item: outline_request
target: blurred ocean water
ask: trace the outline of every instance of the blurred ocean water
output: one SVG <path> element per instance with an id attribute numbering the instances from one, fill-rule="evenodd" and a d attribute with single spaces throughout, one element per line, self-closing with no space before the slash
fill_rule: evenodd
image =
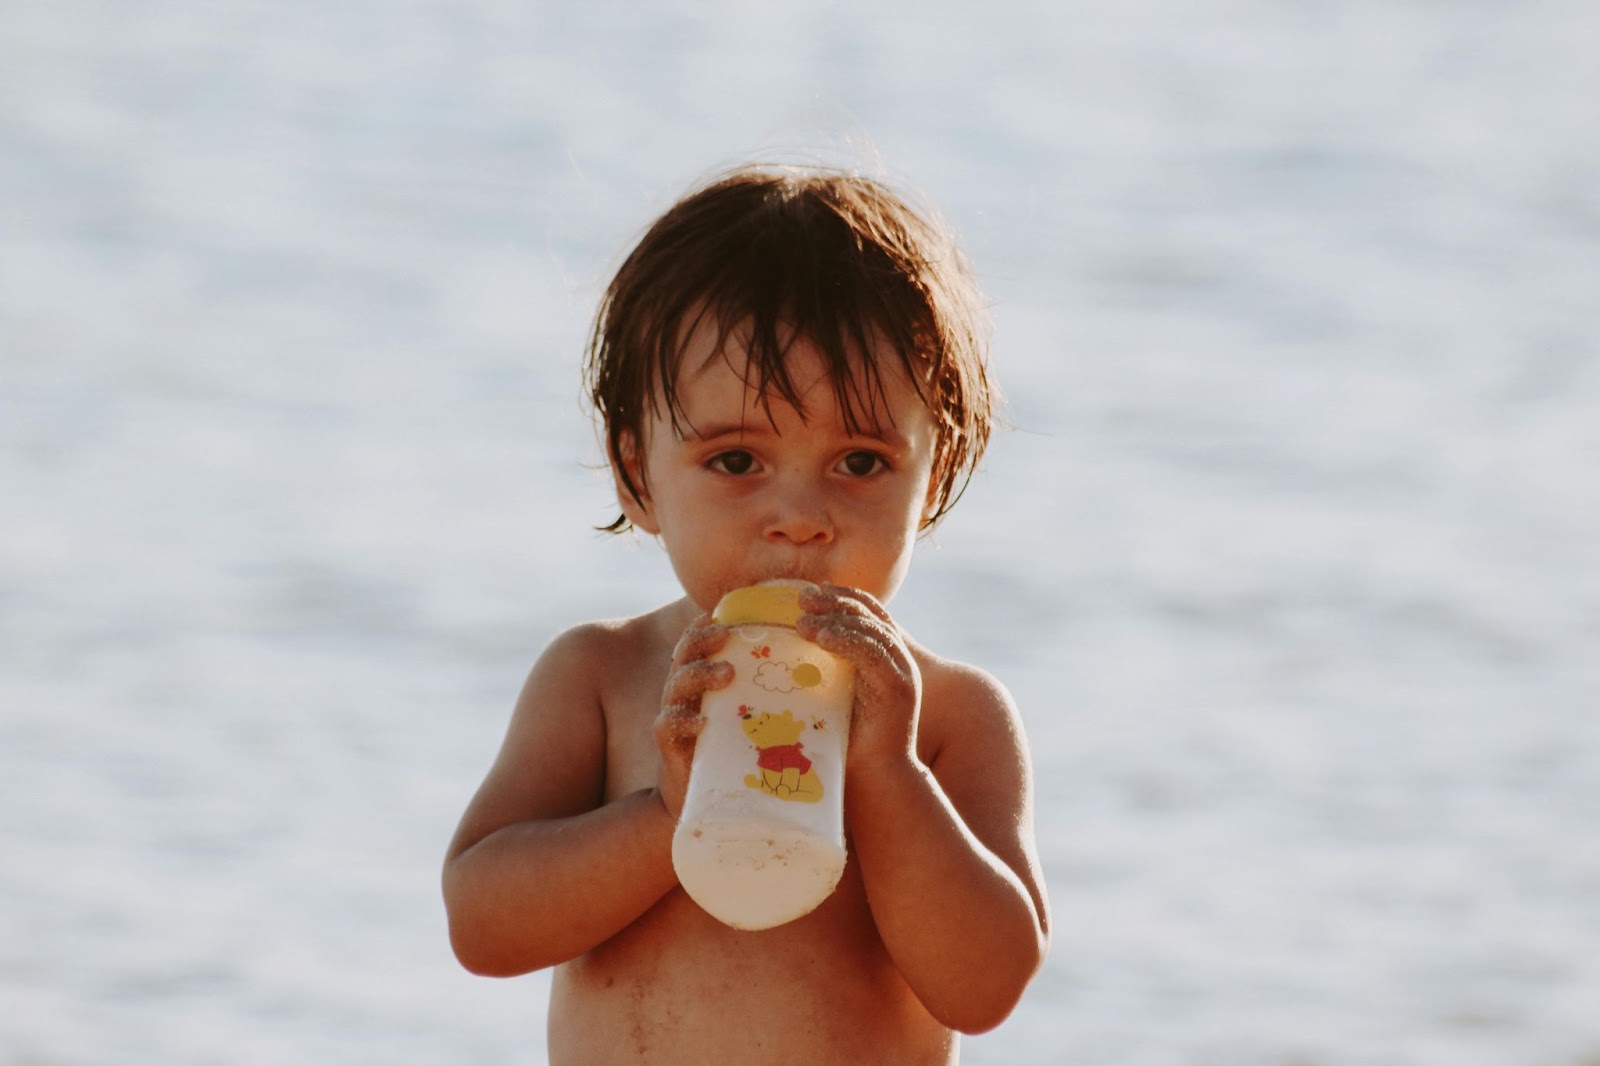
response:
<path id="1" fill-rule="evenodd" d="M 0 1039 L 0 1061 L 20 1064 L 543 1063 L 544 976 L 494 983 L 463 974 L 450 958 L 436 886 L 439 855 L 494 750 L 523 673 L 547 638 L 578 619 L 642 610 L 677 594 L 658 551 L 591 532 L 612 517 L 576 376 L 594 296 L 631 237 L 694 178 L 753 155 L 856 163 L 926 192 L 960 233 L 994 301 L 996 358 L 1014 426 L 914 568 L 896 614 L 928 644 L 995 669 L 1017 693 L 1035 749 L 1041 839 L 1058 927 L 1052 959 L 1011 1022 L 965 1046 L 968 1063 L 1590 1066 L 1600 1062 L 1600 736 L 1600 299 L 1600 12 L 1581 0 L 1087 5 L 663 5 L 176 3 L 0 2 Z"/>

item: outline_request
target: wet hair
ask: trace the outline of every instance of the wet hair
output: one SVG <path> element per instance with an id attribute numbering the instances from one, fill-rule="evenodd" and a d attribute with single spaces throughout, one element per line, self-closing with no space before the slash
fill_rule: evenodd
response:
<path id="1" fill-rule="evenodd" d="M 640 461 L 636 486 L 625 447 L 641 452 L 647 419 L 665 408 L 675 432 L 682 433 L 684 417 L 676 389 L 686 339 L 703 323 L 716 325 L 718 353 L 731 335 L 747 346 L 750 382 L 765 409 L 777 396 L 807 416 L 784 356 L 798 338 L 810 340 L 823 360 L 848 431 L 871 428 L 884 388 L 883 352 L 890 352 L 936 419 L 932 504 L 925 526 L 931 526 L 959 500 L 987 444 L 998 398 L 987 371 L 987 315 L 967 264 L 946 231 L 879 181 L 829 169 L 751 166 L 730 171 L 684 196 L 651 226 L 624 261 L 600 300 L 586 352 L 585 379 L 589 398 L 604 427 L 608 458 L 636 501 L 648 477 Z M 604 529 L 625 533 L 630 524 L 624 515 Z"/>

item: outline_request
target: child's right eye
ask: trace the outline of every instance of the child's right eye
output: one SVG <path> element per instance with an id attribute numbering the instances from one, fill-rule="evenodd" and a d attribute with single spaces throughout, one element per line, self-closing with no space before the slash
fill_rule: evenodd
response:
<path id="1" fill-rule="evenodd" d="M 718 454 L 709 461 L 708 466 L 721 472 L 734 475 L 741 475 L 749 472 L 755 465 L 754 457 L 747 451 L 735 450 Z"/>

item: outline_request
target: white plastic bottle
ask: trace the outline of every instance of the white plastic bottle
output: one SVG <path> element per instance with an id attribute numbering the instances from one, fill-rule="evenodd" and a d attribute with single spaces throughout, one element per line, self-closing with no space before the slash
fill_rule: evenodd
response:
<path id="1" fill-rule="evenodd" d="M 706 722 L 697 742 L 680 820 L 672 844 L 673 863 L 684 890 L 707 912 L 732 927 L 749 930 L 770 928 L 801 917 L 819 905 L 836 887 L 846 862 L 843 823 L 843 774 L 853 698 L 853 671 L 849 664 L 799 636 L 795 629 L 804 582 L 774 581 L 729 592 L 712 615 L 733 632 L 719 658 L 734 665 L 737 676 L 729 687 L 706 693 L 701 703 Z"/>

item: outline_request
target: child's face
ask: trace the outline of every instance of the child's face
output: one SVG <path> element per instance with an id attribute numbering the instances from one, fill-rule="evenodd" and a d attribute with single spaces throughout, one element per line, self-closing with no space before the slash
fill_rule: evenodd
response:
<path id="1" fill-rule="evenodd" d="M 660 537 L 685 592 L 707 610 L 728 590 L 771 578 L 786 577 L 858 587 L 887 602 L 902 581 L 928 508 L 936 431 L 933 417 L 891 353 L 882 358 L 884 394 L 857 434 L 851 434 L 820 355 L 808 341 L 798 341 L 789 349 L 787 369 L 801 396 L 807 417 L 777 396 L 767 409 L 746 379 L 746 351 L 735 335 L 728 338 L 721 354 L 715 353 L 716 331 L 706 325 L 688 338 L 677 388 L 684 416 L 679 437 L 664 409 L 648 418 L 642 451 L 635 451 L 633 483 L 641 487 L 642 505 L 619 483 L 619 499 L 626 516 L 640 529 Z"/>

